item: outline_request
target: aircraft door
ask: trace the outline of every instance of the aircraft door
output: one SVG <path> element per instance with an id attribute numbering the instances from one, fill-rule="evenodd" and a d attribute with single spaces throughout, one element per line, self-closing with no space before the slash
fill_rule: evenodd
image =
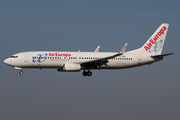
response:
<path id="1" fill-rule="evenodd" d="M 140 56 L 139 54 L 137 58 L 138 64 L 141 64 L 142 62 L 141 54 Z"/>
<path id="2" fill-rule="evenodd" d="M 29 60 L 28 54 L 24 54 L 24 62 L 28 62 Z"/>

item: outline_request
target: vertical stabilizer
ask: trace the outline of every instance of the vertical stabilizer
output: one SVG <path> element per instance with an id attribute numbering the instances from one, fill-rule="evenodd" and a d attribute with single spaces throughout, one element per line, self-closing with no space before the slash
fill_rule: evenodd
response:
<path id="1" fill-rule="evenodd" d="M 145 54 L 155 55 L 159 55 L 163 52 L 162 51 L 164 44 L 168 28 L 169 24 L 168 23 L 164 23 L 160 25 L 160 26 L 147 41 L 139 50 L 138 48 L 136 52 L 144 53 Z"/>

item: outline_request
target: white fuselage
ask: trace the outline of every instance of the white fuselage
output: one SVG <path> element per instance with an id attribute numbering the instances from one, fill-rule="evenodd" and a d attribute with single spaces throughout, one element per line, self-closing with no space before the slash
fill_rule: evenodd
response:
<path id="1" fill-rule="evenodd" d="M 53 68 L 57 69 L 58 68 L 62 68 L 64 64 L 69 63 L 79 63 L 87 61 L 99 59 L 116 54 L 117 53 L 111 52 L 68 52 L 48 51 L 38 51 L 36 52 L 24 52 L 16 54 L 9 58 L 5 60 L 5 63 L 9 65 L 14 67 L 25 68 Z M 108 60 L 108 61 L 107 65 L 103 65 L 102 64 L 101 69 L 120 69 L 133 67 L 140 66 L 145 64 L 149 64 L 153 62 L 155 62 L 155 60 L 149 56 L 146 56 L 141 54 L 137 54 L 130 51 L 125 53 L 121 56 L 116 57 Z"/>

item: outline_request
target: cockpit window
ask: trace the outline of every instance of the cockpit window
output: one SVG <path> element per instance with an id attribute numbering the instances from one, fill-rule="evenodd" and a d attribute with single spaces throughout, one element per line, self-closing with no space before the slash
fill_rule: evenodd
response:
<path id="1" fill-rule="evenodd" d="M 11 56 L 11 58 L 18 58 L 18 56 Z"/>

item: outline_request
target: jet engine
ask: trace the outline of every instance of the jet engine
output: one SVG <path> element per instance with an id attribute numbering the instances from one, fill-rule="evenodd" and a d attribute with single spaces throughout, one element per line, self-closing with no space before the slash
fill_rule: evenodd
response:
<path id="1" fill-rule="evenodd" d="M 66 72 L 77 72 L 81 70 L 81 65 L 77 63 L 78 64 L 74 63 L 67 63 L 62 65 L 64 66 L 61 68 L 56 69 L 59 71 Z"/>

